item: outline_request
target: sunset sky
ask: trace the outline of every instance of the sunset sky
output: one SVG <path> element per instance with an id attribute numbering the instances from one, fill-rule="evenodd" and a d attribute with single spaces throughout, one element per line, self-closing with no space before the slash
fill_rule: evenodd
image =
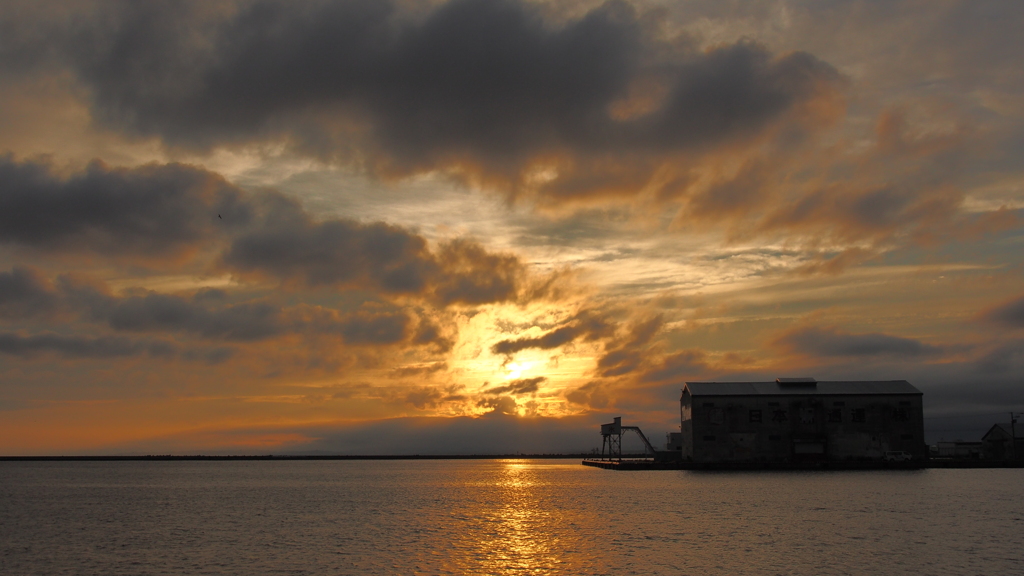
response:
<path id="1" fill-rule="evenodd" d="M 1024 403 L 1024 3 L 1001 1 L 695 1 L 358 0 L 334 2 L 5 2 L 0 9 L 0 454 L 552 452 L 600 447 L 597 425 L 619 415 L 659 442 L 677 426 L 682 382 L 808 376 L 821 380 L 906 379 L 924 392 L 927 439 L 975 439 Z"/>

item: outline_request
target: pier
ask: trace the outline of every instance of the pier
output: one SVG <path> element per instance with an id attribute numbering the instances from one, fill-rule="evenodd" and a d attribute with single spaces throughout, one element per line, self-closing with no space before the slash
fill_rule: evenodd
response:
<path id="1" fill-rule="evenodd" d="M 718 471 L 764 471 L 829 470 L 833 471 L 852 470 L 904 470 L 941 469 L 1024 468 L 1024 462 L 1018 461 L 954 460 L 935 459 L 923 461 L 893 462 L 867 461 L 756 462 L 733 462 L 701 463 L 644 459 L 626 459 L 621 460 L 591 459 L 582 460 L 582 465 L 609 470 L 629 471 L 646 470 L 695 470 Z"/>

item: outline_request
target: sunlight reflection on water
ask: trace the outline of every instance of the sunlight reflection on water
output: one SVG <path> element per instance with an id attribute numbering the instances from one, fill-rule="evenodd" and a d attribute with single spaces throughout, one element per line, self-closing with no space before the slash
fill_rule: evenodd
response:
<path id="1" fill-rule="evenodd" d="M 496 460 L 492 461 L 105 462 L 0 463 L 0 574 L 247 574 L 277 572 L 293 574 L 849 574 L 903 573 L 907 574 L 1024 573 L 1024 500 L 1021 491 L 1024 470 L 951 470 L 801 473 L 612 472 L 582 467 L 575 461 Z"/>

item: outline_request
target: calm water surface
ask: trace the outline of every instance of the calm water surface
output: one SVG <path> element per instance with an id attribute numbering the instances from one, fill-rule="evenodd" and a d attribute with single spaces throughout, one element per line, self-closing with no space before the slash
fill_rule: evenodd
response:
<path id="1" fill-rule="evenodd" d="M 0 462 L 0 574 L 548 574 L 1024 574 L 1024 470 L 932 470 L 918 471 L 715 473 L 684 471 L 616 472 L 582 467 L 577 461 L 507 460 L 499 461 L 97 462 Z"/>

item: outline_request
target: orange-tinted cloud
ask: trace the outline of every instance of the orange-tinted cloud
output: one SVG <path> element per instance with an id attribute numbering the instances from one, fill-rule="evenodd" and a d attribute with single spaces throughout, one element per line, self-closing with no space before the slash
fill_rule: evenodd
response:
<path id="1" fill-rule="evenodd" d="M 366 223 L 348 219 L 316 220 L 295 201 L 273 192 L 250 194 L 209 171 L 181 164 L 153 164 L 135 168 L 113 168 L 96 161 L 83 171 L 62 179 L 51 164 L 35 161 L 19 161 L 7 155 L 0 162 L 0 244 L 55 253 L 94 253 L 117 260 L 160 266 L 165 271 L 199 256 L 213 257 L 218 253 L 222 269 L 243 276 L 256 276 L 315 287 L 322 285 L 373 291 L 392 296 L 415 296 L 443 305 L 464 304 L 470 305 L 547 297 L 555 292 L 544 284 L 555 278 L 533 278 L 516 255 L 490 252 L 472 240 L 462 238 L 446 241 L 433 250 L 424 237 L 411 230 L 381 222 Z M 11 276 L 0 283 L 12 299 L 16 290 L 29 290 L 31 278 Z"/>
<path id="2" fill-rule="evenodd" d="M 539 389 L 539 385 L 548 379 L 545 377 L 536 377 L 534 378 L 514 380 L 505 385 L 493 387 L 484 390 L 484 394 L 493 395 L 508 394 L 512 395 L 535 394 Z"/>
<path id="3" fill-rule="evenodd" d="M 603 315 L 595 311 L 587 310 L 575 315 L 563 325 L 539 337 L 527 337 L 502 340 L 493 345 L 491 349 L 495 354 L 510 355 L 526 349 L 539 349 L 544 350 L 558 348 L 580 338 L 591 341 L 614 334 L 614 328 Z"/>

